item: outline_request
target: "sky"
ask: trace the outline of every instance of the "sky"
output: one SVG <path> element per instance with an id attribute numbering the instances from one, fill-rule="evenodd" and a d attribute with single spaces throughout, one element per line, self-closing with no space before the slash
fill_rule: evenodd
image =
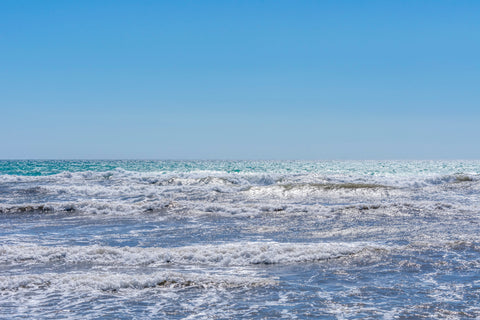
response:
<path id="1" fill-rule="evenodd" d="M 121 1 L 55 1 L 2 0 L 0 4 L 0 159 L 334 159 L 480 159 L 480 1 L 346 1 Z"/>

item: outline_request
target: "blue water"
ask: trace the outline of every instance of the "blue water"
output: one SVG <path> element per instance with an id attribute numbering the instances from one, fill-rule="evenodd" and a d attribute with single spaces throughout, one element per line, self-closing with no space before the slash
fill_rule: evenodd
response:
<path id="1" fill-rule="evenodd" d="M 480 317 L 480 174 L 480 161 L 99 161 L 0 161 L 0 318 L 69 319 L 213 319 L 309 319 L 413 319 L 426 318 L 464 319 Z"/>

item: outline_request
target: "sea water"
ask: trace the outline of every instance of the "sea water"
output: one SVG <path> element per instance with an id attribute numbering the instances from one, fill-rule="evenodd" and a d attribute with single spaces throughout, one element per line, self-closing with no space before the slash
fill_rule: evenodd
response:
<path id="1" fill-rule="evenodd" d="M 0 318 L 64 319 L 357 319 L 480 318 L 480 161 L 49 161 L 0 161 Z"/>

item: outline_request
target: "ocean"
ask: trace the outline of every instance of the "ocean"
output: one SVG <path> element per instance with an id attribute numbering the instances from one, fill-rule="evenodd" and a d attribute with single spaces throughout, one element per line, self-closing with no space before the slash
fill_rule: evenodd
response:
<path id="1" fill-rule="evenodd" d="M 377 319 L 480 319 L 480 161 L 116 161 L 0 161 L 0 319 Z"/>

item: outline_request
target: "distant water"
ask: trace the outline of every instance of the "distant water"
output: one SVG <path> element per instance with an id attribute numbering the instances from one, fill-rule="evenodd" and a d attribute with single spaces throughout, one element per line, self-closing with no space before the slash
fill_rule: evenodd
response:
<path id="1" fill-rule="evenodd" d="M 295 161 L 0 161 L 0 318 L 57 319 L 313 319 L 411 319 L 428 318 L 459 319 L 480 318 L 480 161 L 331 161 L 317 162 Z"/>

